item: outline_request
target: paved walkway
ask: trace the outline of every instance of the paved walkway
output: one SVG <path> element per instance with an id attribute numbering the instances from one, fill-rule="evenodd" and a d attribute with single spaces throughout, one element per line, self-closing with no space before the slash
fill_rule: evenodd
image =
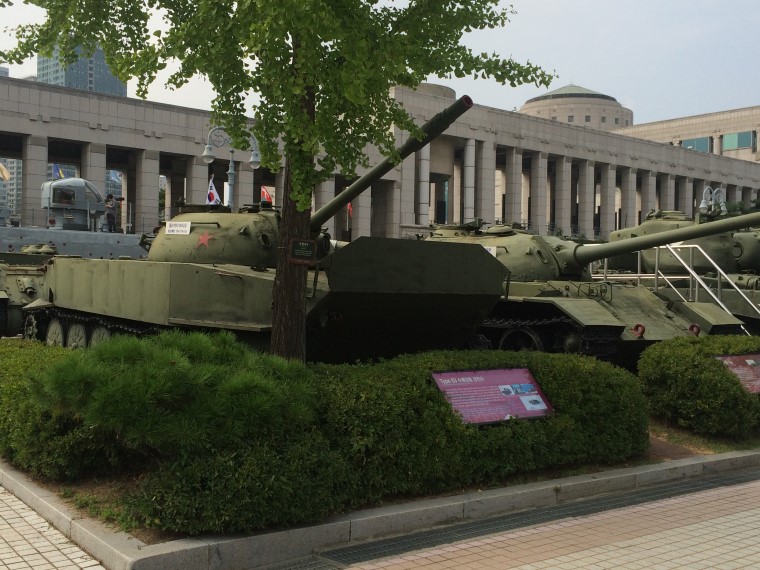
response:
<path id="1" fill-rule="evenodd" d="M 78 569 L 103 570 L 103 566 L 83 551 L 36 513 L 4 488 L 0 486 L 0 570 L 71 570 Z"/>
<path id="2" fill-rule="evenodd" d="M 688 458 L 531 484 L 358 511 L 314 526 L 241 537 L 197 537 L 150 545 L 71 512 L 63 501 L 0 461 L 0 570 L 106 569 L 111 570 L 246 570 L 277 567 L 304 570 L 456 569 L 469 570 L 569 570 L 615 568 L 636 570 L 760 568 L 760 450 Z M 663 446 L 663 457 L 680 451 Z M 61 533 L 46 521 L 54 521 Z"/>
<path id="3" fill-rule="evenodd" d="M 356 570 L 401 570 L 423 568 L 427 570 L 451 569 L 464 570 L 550 570 L 643 569 L 654 570 L 677 569 L 760 569 L 760 480 L 748 483 L 714 489 L 577 518 L 569 518 L 529 528 L 486 536 L 389 558 L 347 566 Z"/>

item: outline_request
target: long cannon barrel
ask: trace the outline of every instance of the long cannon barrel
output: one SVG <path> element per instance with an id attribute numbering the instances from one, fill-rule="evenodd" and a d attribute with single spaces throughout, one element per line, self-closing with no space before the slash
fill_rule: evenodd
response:
<path id="1" fill-rule="evenodd" d="M 634 237 L 618 241 L 592 246 L 579 245 L 573 251 L 574 261 L 581 267 L 593 262 L 617 255 L 633 252 L 696 238 L 704 237 L 760 225 L 760 212 L 737 216 L 722 220 L 709 222 L 643 236 Z"/>
<path id="2" fill-rule="evenodd" d="M 367 172 L 321 208 L 313 213 L 311 217 L 310 227 L 312 232 L 318 232 L 324 223 L 370 186 L 393 168 L 397 164 L 387 157 Z M 426 136 L 419 140 L 411 138 L 397 149 L 402 159 L 422 148 L 432 140 L 440 135 L 459 117 L 473 106 L 473 100 L 465 94 L 449 107 L 437 114 L 421 127 Z"/>

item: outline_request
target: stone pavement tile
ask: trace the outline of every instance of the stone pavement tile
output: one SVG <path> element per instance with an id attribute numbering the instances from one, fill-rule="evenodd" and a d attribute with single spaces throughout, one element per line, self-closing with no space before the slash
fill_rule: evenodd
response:
<path id="1" fill-rule="evenodd" d="M 432 570 L 459 568 L 474 570 L 585 570 L 600 569 L 651 570 L 694 570 L 703 569 L 760 568 L 760 480 L 748 483 L 713 489 L 645 504 L 611 510 L 584 517 L 567 519 L 516 531 L 510 531 L 390 558 L 348 566 L 354 570 L 399 570 L 409 568 Z"/>
<path id="2" fill-rule="evenodd" d="M 5 489 L 0 486 L 0 570 L 80 570 L 86 568 L 94 570 L 104 570 L 102 565 L 73 543 L 30 508 Z"/>

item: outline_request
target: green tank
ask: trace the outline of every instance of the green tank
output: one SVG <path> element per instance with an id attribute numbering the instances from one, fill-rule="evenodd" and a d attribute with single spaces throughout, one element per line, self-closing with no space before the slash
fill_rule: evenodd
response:
<path id="1" fill-rule="evenodd" d="M 711 259 L 725 272 L 736 272 L 740 270 L 741 265 L 734 237 L 739 232 L 728 231 L 684 241 L 682 245 L 697 245 L 706 253 L 709 259 L 696 250 L 691 256 L 693 269 L 701 274 L 715 271 Z M 680 211 L 661 210 L 650 212 L 640 225 L 610 232 L 609 242 L 617 242 L 635 237 L 651 235 L 667 231 L 694 226 L 697 223 L 711 223 L 720 218 L 709 216 L 703 216 L 697 220 Z M 654 273 L 656 268 L 666 274 L 684 274 L 683 266 L 670 252 L 661 250 L 658 255 L 654 249 L 642 250 L 640 255 L 635 252 L 609 258 L 608 269 L 647 273 Z M 747 254 L 745 261 L 750 258 Z"/>
<path id="2" fill-rule="evenodd" d="M 742 321 L 709 302 L 679 302 L 664 299 L 632 281 L 593 280 L 590 264 L 610 257 L 666 244 L 735 230 L 760 223 L 760 212 L 703 225 L 684 227 L 612 243 L 582 245 L 558 237 L 534 235 L 507 225 L 497 225 L 467 232 L 465 226 L 432 226 L 428 242 L 480 244 L 495 256 L 511 272 L 508 292 L 493 309 L 481 330 L 494 348 L 543 350 L 553 352 L 578 352 L 627 362 L 650 343 L 679 336 L 700 334 L 734 334 L 742 332 Z"/>
<path id="3" fill-rule="evenodd" d="M 678 245 L 692 246 L 675 249 L 679 259 L 669 251 L 652 249 L 609 258 L 607 270 L 665 276 L 644 281 L 647 285 L 655 286 L 660 296 L 677 301 L 684 299 L 715 303 L 743 321 L 746 329 L 754 334 L 760 334 L 760 282 L 757 276 L 760 271 L 760 229 L 756 227 L 731 230 L 684 241 Z M 678 228 L 709 224 L 726 217 L 728 213 L 722 198 L 722 191 L 707 187 L 698 215 L 693 218 L 680 211 L 652 211 L 639 226 L 610 233 L 610 242 L 617 242 L 643 235 L 649 235 Z"/>
<path id="4" fill-rule="evenodd" d="M 336 250 L 321 225 L 395 165 L 388 159 L 375 167 L 312 216 L 313 239 L 291 244 L 280 243 L 280 212 L 264 203 L 233 213 L 214 211 L 184 213 L 172 219 L 154 238 L 147 260 L 107 260 L 54 257 L 45 266 L 44 283 L 34 300 L 23 307 L 23 337 L 45 340 L 49 344 L 73 347 L 93 345 L 115 333 L 149 334 L 168 327 L 209 330 L 230 330 L 256 346 L 267 347 L 272 324 L 272 292 L 278 255 L 288 255 L 292 262 L 310 265 L 307 290 L 307 358 L 312 361 L 352 361 L 430 349 L 466 347 L 503 292 L 506 269 L 481 248 L 465 244 L 437 244 L 398 239 L 360 238 Z M 424 140 L 411 139 L 397 150 L 402 158 L 409 155 L 440 134 L 473 104 L 469 97 L 463 97 L 423 126 Z"/>

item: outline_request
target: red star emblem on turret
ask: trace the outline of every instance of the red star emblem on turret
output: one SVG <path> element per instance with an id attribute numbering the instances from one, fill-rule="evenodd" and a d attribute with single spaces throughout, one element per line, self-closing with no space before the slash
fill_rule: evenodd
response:
<path id="1" fill-rule="evenodd" d="M 196 249 L 200 247 L 201 245 L 205 245 L 208 249 L 209 245 L 209 240 L 214 238 L 214 235 L 209 234 L 207 230 L 204 233 L 200 235 L 198 239 L 198 243 L 196 245 Z"/>

